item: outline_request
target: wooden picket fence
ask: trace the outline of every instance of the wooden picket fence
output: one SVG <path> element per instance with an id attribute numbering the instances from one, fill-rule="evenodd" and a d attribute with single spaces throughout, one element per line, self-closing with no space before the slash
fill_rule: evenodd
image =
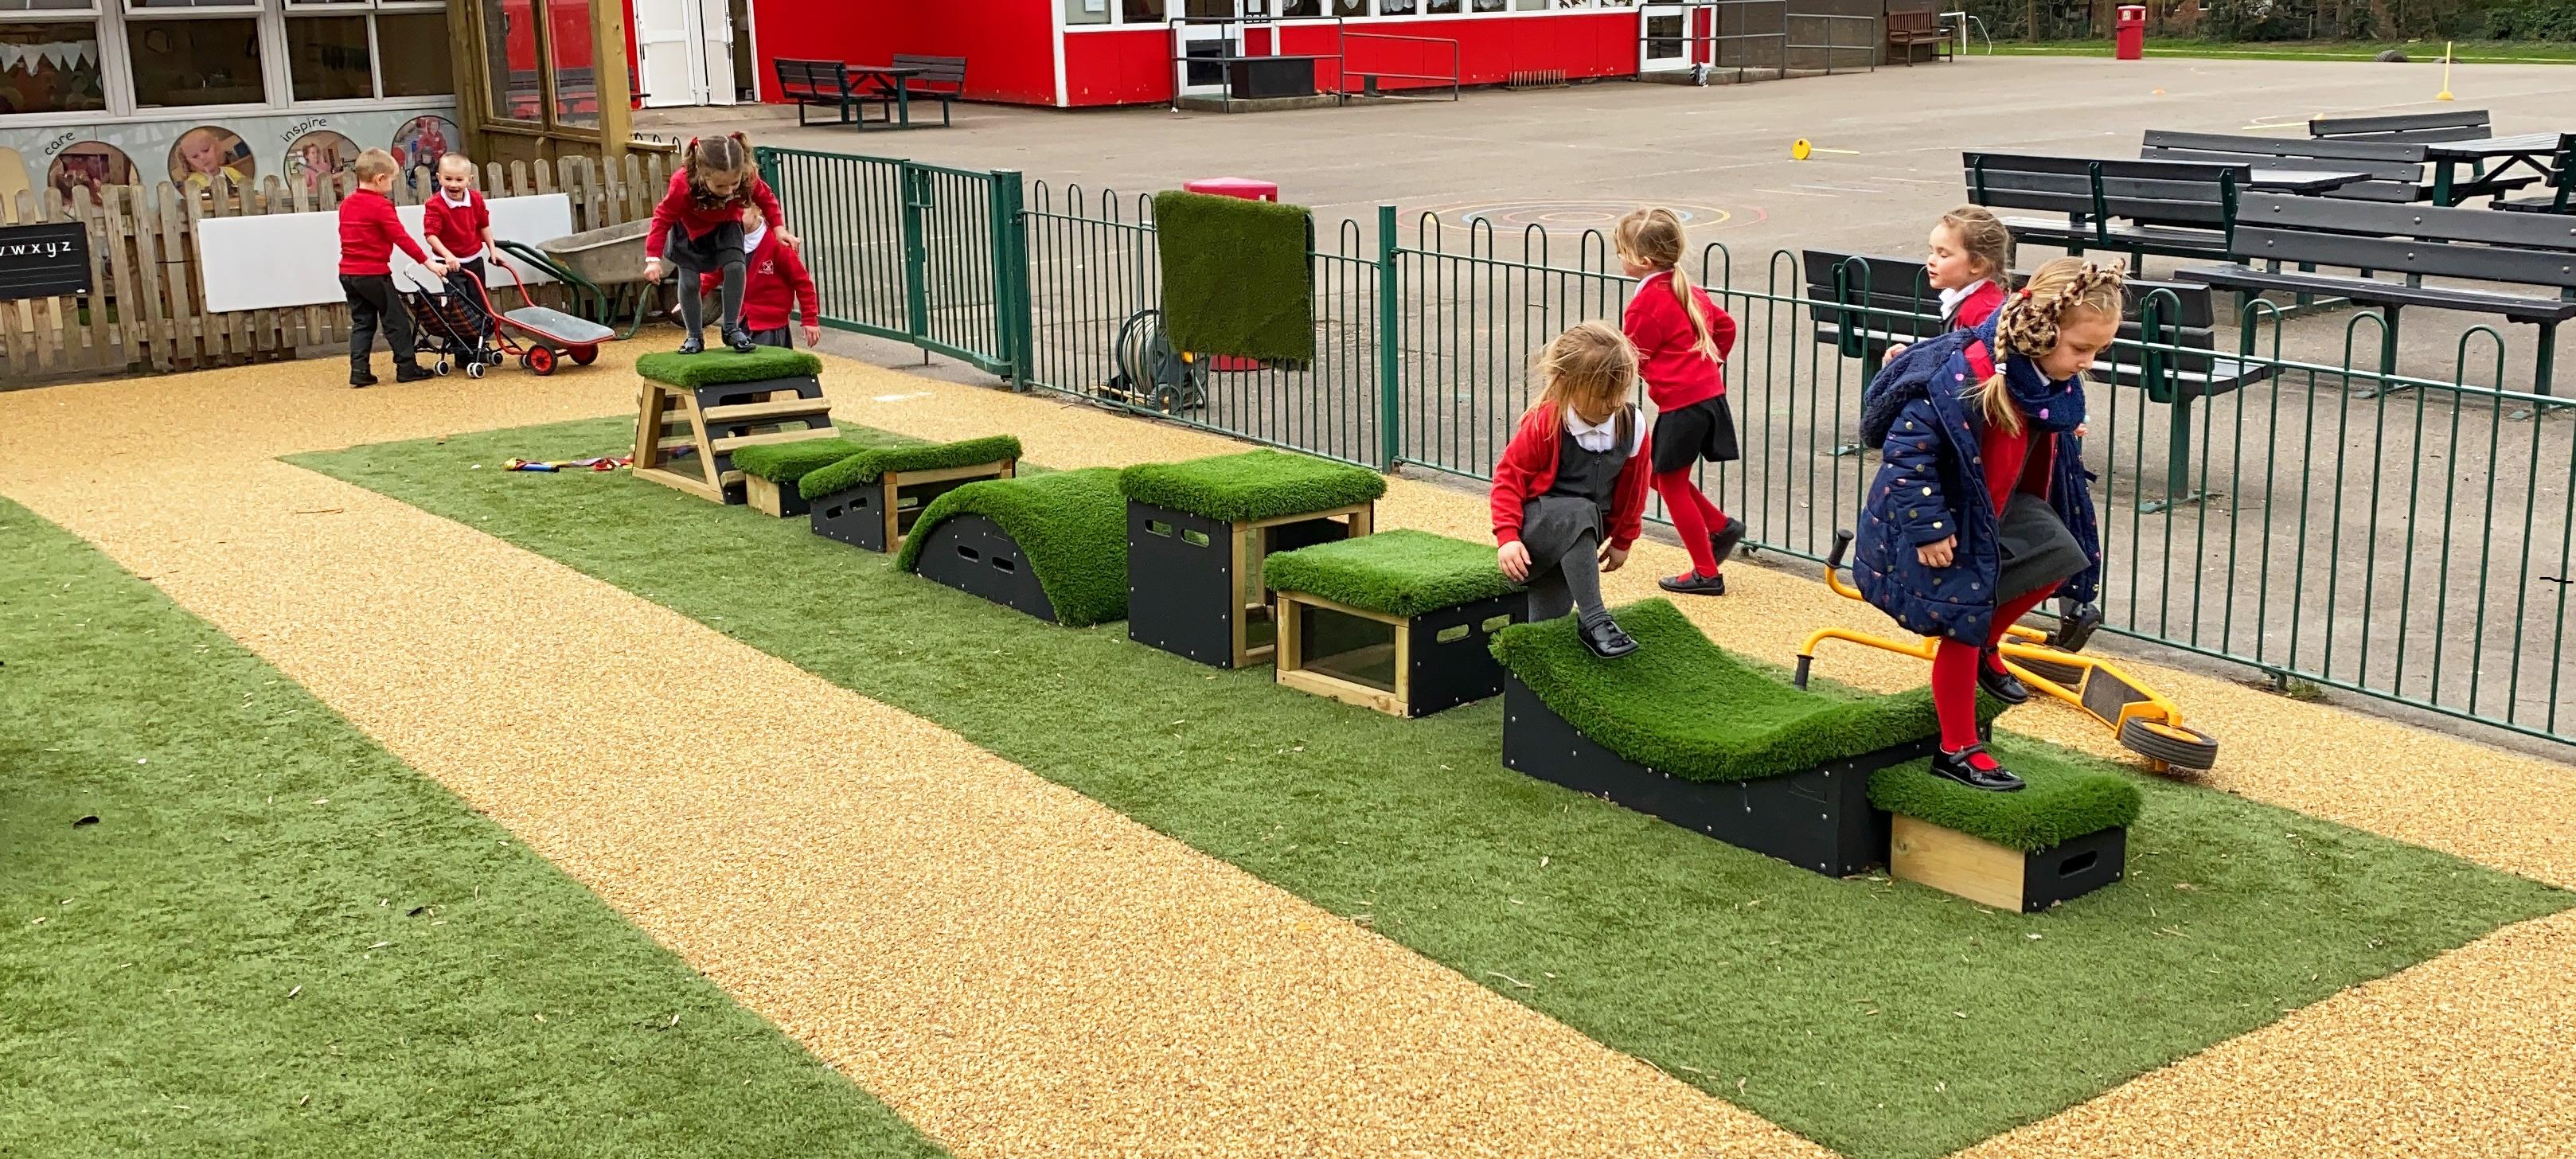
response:
<path id="1" fill-rule="evenodd" d="M 344 304 L 217 313 L 205 311 L 196 223 L 210 217 L 333 211 L 354 187 L 354 176 L 345 173 L 315 190 L 271 176 L 252 186 L 189 190 L 171 184 L 115 186 L 65 195 L 49 188 L 20 192 L 14 207 L 14 224 L 78 221 L 87 233 L 92 291 L 86 294 L 0 303 L 0 388 L 57 378 L 185 370 L 344 352 L 349 318 Z M 615 168 L 586 157 L 487 165 L 479 182 L 488 197 L 562 193 L 570 197 L 575 232 L 647 218 L 670 178 L 670 157 L 629 155 Z M 435 185 L 427 173 L 414 173 L 418 183 L 397 182 L 394 198 L 399 205 L 418 204 Z M 336 262 L 336 254 L 321 253 L 312 260 Z"/>

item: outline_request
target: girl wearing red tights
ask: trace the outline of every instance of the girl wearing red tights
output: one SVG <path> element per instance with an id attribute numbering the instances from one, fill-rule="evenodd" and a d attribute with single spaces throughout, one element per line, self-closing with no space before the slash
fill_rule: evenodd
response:
<path id="1" fill-rule="evenodd" d="M 1863 395 L 1862 438 L 1883 445 L 1884 463 L 1866 496 L 1853 574 L 1864 597 L 1913 631 L 1939 638 L 1930 680 L 1941 732 L 1933 773 L 1979 789 L 2011 791 L 2023 784 L 1979 744 L 1975 700 L 1978 687 L 2014 704 L 2029 694 L 2003 667 L 1997 648 L 2010 625 L 2055 593 L 2089 600 L 2098 581 L 2098 547 L 2091 496 L 2080 459 L 2085 399 L 2081 374 L 2114 339 L 2122 313 L 2122 271 L 2071 257 L 2044 263 L 1985 325 L 1918 344 L 1887 366 Z"/>
<path id="2" fill-rule="evenodd" d="M 1684 244 L 1683 224 L 1670 209 L 1652 208 L 1629 212 L 1616 225 L 1613 240 L 1626 276 L 1642 280 L 1624 312 L 1623 329 L 1637 353 L 1648 396 L 1658 412 L 1652 432 L 1651 481 L 1694 564 L 1692 572 L 1659 580 L 1663 590 L 1679 594 L 1724 595 L 1725 585 L 1720 568 L 1745 535 L 1745 525 L 1723 513 L 1694 483 L 1690 472 L 1699 461 L 1727 462 L 1739 457 L 1734 420 L 1724 392 L 1723 365 L 1736 340 L 1737 325 L 1680 267 Z"/>

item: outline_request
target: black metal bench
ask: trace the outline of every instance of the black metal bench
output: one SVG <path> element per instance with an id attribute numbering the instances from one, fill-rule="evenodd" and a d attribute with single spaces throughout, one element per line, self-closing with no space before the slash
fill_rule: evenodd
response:
<path id="1" fill-rule="evenodd" d="M 2517 212 L 2565 214 L 2576 212 L 2576 133 L 2565 133 L 2560 136 L 2559 148 L 2552 160 L 2550 177 L 2540 196 L 2513 200 L 2497 199 L 2490 202 L 2490 208 Z"/>
<path id="2" fill-rule="evenodd" d="M 929 56 L 897 53 L 892 56 L 893 67 L 921 70 L 903 79 L 904 96 L 911 99 L 932 98 L 939 102 L 943 126 L 951 125 L 951 102 L 963 97 L 968 60 L 964 57 Z M 879 86 L 864 91 L 861 99 L 889 106 L 897 104 L 897 93 L 889 87 Z M 909 126 L 908 109 L 904 116 L 904 123 Z M 887 115 L 894 115 L 890 107 Z"/>
<path id="3" fill-rule="evenodd" d="M 807 124 L 807 107 L 830 107 L 835 109 L 837 123 L 851 123 L 855 115 L 864 116 L 859 103 L 864 94 L 855 87 L 846 64 L 841 61 L 781 58 L 773 62 L 782 98 L 797 105 L 799 126 Z"/>
<path id="4" fill-rule="evenodd" d="M 1968 200 L 1984 207 L 2065 213 L 2066 222 L 2017 217 L 2004 219 L 2017 239 L 2060 247 L 2076 255 L 2096 248 L 2130 254 L 2133 270 L 2142 269 L 2145 254 L 2209 260 L 2230 254 L 2239 197 L 2252 176 L 2249 165 L 2145 160 L 2131 161 L 1998 154 L 1964 153 L 1963 158 Z"/>
<path id="5" fill-rule="evenodd" d="M 2433 194 L 2425 179 L 2426 150 L 2421 144 L 2366 140 L 2303 139 L 2148 130 L 2141 141 L 2142 159 L 2249 165 L 2269 169 L 2363 173 L 2367 179 L 2326 192 L 2325 197 L 2404 203 L 2429 200 Z"/>
<path id="6" fill-rule="evenodd" d="M 2314 117 L 2307 123 L 2311 138 L 2389 142 L 2455 141 L 2486 138 L 2493 135 L 2491 113 L 2480 109 L 2460 109 L 2432 113 L 2334 118 Z"/>
<path id="7" fill-rule="evenodd" d="M 2381 375 L 2395 373 L 2400 310 L 2415 306 L 2486 314 L 2538 326 L 2539 340 L 2534 370 L 2534 392 L 2550 393 L 2554 341 L 2558 324 L 2576 315 L 2576 218 L 2424 206 L 2393 206 L 2258 194 L 2244 200 L 2236 233 L 2234 266 L 2179 270 L 2177 278 L 2247 294 L 2273 291 L 2338 295 L 2354 303 L 2380 306 L 2383 321 Z M 2557 296 L 2549 298 L 2487 290 L 2420 285 L 2427 276 L 2550 288 Z M 2406 283 L 2277 269 L 2282 262 L 2405 272 Z"/>

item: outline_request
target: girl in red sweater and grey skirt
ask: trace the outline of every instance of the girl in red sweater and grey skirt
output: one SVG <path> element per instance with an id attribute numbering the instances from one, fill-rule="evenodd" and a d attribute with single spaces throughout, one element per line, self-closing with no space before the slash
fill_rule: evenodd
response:
<path id="1" fill-rule="evenodd" d="M 1649 398 L 1657 409 L 1653 432 L 1652 483 L 1693 562 L 1693 571 L 1658 581 L 1664 591 L 1692 595 L 1724 595 L 1726 588 L 1720 568 L 1745 535 L 1745 525 L 1722 512 L 1694 483 L 1691 472 L 1699 461 L 1724 462 L 1740 458 L 1734 420 L 1724 392 L 1723 366 L 1736 341 L 1737 325 L 1680 267 L 1684 245 L 1683 223 L 1670 209 L 1652 208 L 1630 212 L 1616 224 L 1613 241 L 1626 276 L 1642 279 L 1625 311 L 1623 329 L 1635 348 Z"/>
<path id="2" fill-rule="evenodd" d="M 1648 434 L 1632 398 L 1636 376 L 1636 352 L 1618 331 L 1598 321 L 1578 324 L 1547 344 L 1536 367 L 1545 384 L 1540 399 L 1525 413 L 1497 465 L 1489 499 L 1500 569 L 1514 582 L 1528 585 L 1530 618 L 1535 622 L 1574 614 L 1582 643 L 1604 660 L 1635 652 L 1639 645 L 1614 622 L 1603 600 L 1600 575 L 1623 566 L 1640 531 L 1647 492 Z"/>

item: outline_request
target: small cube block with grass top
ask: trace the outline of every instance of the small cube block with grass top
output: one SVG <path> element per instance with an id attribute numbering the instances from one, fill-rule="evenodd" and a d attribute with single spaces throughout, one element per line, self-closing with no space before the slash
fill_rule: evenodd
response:
<path id="1" fill-rule="evenodd" d="M 1755 665 L 1715 646 L 1669 602 L 1658 597 L 1617 611 L 1617 622 L 1641 645 L 1637 652 L 1604 662 L 1582 645 L 1573 617 L 1506 627 L 1492 645 L 1506 669 L 1504 759 L 1512 769 L 1828 875 L 1847 876 L 1884 862 L 1888 820 L 1868 799 L 1869 776 L 1880 768 L 1929 758 L 1939 730 L 1928 688 L 1879 697 L 1835 688 L 1797 689 L 1785 673 Z M 2002 705 L 1981 698 L 1979 715 L 1988 720 Z"/>
<path id="2" fill-rule="evenodd" d="M 1527 597 L 1500 572 L 1490 546 L 1418 531 L 1392 530 L 1271 555 L 1266 562 L 1267 584 L 1277 593 L 1275 679 L 1282 685 L 1394 715 L 1417 718 L 1502 693 L 1503 672 L 1490 647 L 1490 634 L 1527 617 Z"/>
<path id="3" fill-rule="evenodd" d="M 747 502 L 754 510 L 776 517 L 806 515 L 810 509 L 798 486 L 805 475 L 868 449 L 841 437 L 786 443 L 748 446 L 734 453 L 733 464 L 744 474 Z"/>
<path id="4" fill-rule="evenodd" d="M 2021 912 L 2035 912 L 2121 880 L 2125 871 L 2125 834 L 2140 812 L 2142 793 L 2131 781 L 2114 772 L 2084 768 L 2072 758 L 2052 759 L 2016 753 L 2009 766 L 2027 782 L 2023 790 L 2006 793 L 1981 791 L 1930 775 L 1927 760 L 1881 768 L 1870 776 L 1869 800 L 1891 816 L 1890 874 L 1985 905 Z"/>
<path id="5" fill-rule="evenodd" d="M 747 493 L 746 475 L 732 462 L 734 453 L 754 447 L 839 438 L 818 380 L 820 360 L 808 352 L 765 348 L 754 355 L 657 353 L 640 357 L 635 364 L 642 379 L 632 472 L 637 476 L 720 503 L 743 502 Z"/>
<path id="6" fill-rule="evenodd" d="M 942 493 L 921 514 L 897 557 L 898 568 L 1067 627 L 1083 627 L 1119 619 L 1126 614 L 1125 503 L 1117 488 L 1117 469 L 1103 467 L 969 482 Z"/>
<path id="7" fill-rule="evenodd" d="M 931 504 L 942 495 L 976 481 L 1013 478 L 1022 447 L 1015 437 L 1003 435 L 944 443 L 872 448 L 802 474 L 796 486 L 807 505 L 811 529 L 816 534 L 868 550 L 895 551 Z"/>
<path id="8" fill-rule="evenodd" d="M 1124 469 L 1119 482 L 1127 501 L 1128 582 L 1130 639 L 1219 668 L 1241 668 L 1271 657 L 1277 636 L 1271 592 L 1263 576 L 1268 555 L 1364 535 L 1374 529 L 1374 502 L 1386 491 L 1383 476 L 1363 468 L 1273 449 L 1167 464 L 1144 464 Z"/>

